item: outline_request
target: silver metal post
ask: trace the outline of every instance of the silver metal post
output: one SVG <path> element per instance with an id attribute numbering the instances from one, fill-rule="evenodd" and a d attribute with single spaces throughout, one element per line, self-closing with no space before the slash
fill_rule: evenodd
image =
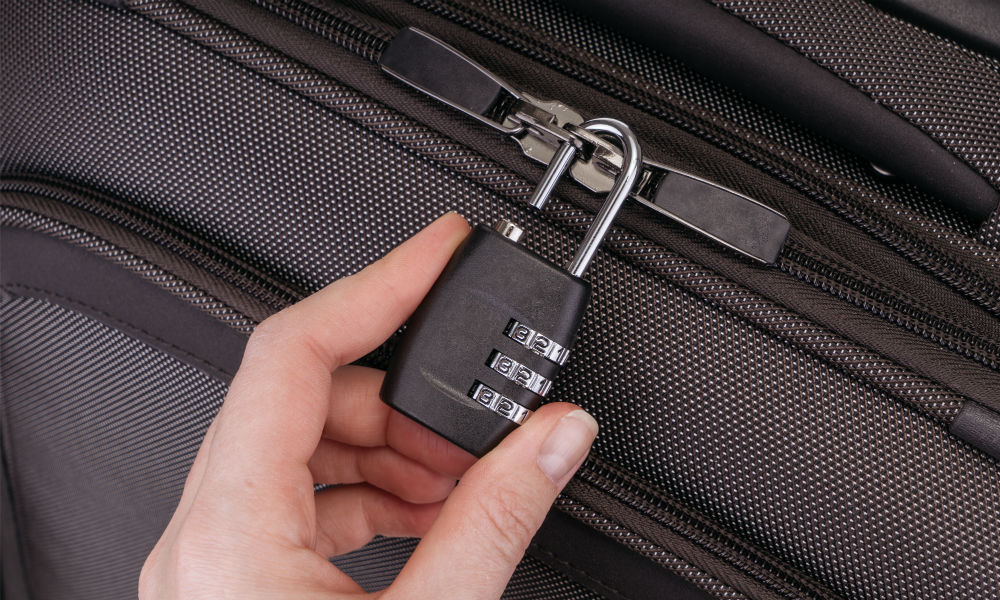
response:
<path id="1" fill-rule="evenodd" d="M 567 266 L 567 270 L 575 276 L 580 277 L 585 272 L 602 241 L 611 227 L 615 217 L 624 203 L 641 174 L 642 160 L 641 149 L 637 138 L 626 124 L 615 119 L 605 118 L 598 118 L 586 122 L 581 126 L 591 132 L 609 134 L 621 141 L 624 158 L 621 170 L 609 195 L 584 238 L 575 256 Z M 564 143 L 563 148 L 571 145 Z"/>
<path id="2" fill-rule="evenodd" d="M 528 203 L 538 209 L 543 209 L 560 178 L 574 160 L 577 149 L 572 143 L 563 143 L 556 152 L 549 164 L 544 175 Z"/>

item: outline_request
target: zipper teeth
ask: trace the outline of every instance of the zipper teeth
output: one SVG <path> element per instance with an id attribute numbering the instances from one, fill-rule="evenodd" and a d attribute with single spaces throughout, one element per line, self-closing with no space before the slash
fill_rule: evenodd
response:
<path id="1" fill-rule="evenodd" d="M 901 303 L 898 299 L 875 284 L 854 276 L 847 275 L 797 248 L 795 243 L 789 239 L 778 265 L 781 270 L 902 327 L 993 369 L 1000 367 L 1000 345 L 973 335 L 964 329 L 949 322 L 945 317 L 925 308 L 918 307 L 914 304 Z"/>
<path id="2" fill-rule="evenodd" d="M 598 459 L 589 458 L 579 469 L 575 477 L 611 496 L 628 507 L 661 523 L 672 523 L 668 526 L 674 533 L 690 540 L 700 547 L 723 559 L 739 571 L 751 576 L 780 596 L 786 597 L 837 598 L 831 592 L 812 581 L 803 579 L 781 565 L 760 558 L 759 552 L 720 530 L 695 513 L 672 505 L 646 486 L 642 484 L 626 473 Z M 668 515 L 668 519 L 657 518 L 657 514 Z"/>
<path id="3" fill-rule="evenodd" d="M 419 7 L 487 37 L 610 95 L 712 143 L 745 160 L 825 206 L 905 255 L 922 268 L 968 297 L 994 315 L 1000 316 L 1000 290 L 951 258 L 942 255 L 936 250 L 902 232 L 889 230 L 884 224 L 880 225 L 868 214 L 856 214 L 854 209 L 841 206 L 829 196 L 818 192 L 801 179 L 793 176 L 761 157 L 748 153 L 709 130 L 709 123 L 700 127 L 621 86 L 603 76 L 594 76 L 585 72 L 586 66 L 575 65 L 571 59 L 542 53 L 498 29 L 503 26 L 491 21 L 491 29 L 459 11 L 463 10 L 447 0 L 409 0 Z M 787 260 L 796 261 L 786 244 L 781 255 Z M 853 302 L 850 298 L 838 295 L 841 299 Z M 869 213 L 863 206 L 859 213 Z M 834 270 L 832 266 L 826 265 L 827 270 Z"/>
<path id="4" fill-rule="evenodd" d="M 320 9 L 296 0 L 252 0 L 258 5 L 271 11 L 297 25 L 337 44 L 344 48 L 369 60 L 377 61 L 383 50 L 392 38 L 392 34 L 366 21 L 358 15 L 342 8 L 330 6 Z"/>
<path id="5" fill-rule="evenodd" d="M 779 266 L 783 271 L 840 299 L 868 311 L 882 319 L 902 327 L 915 334 L 993 369 L 1000 367 L 997 344 L 980 338 L 962 327 L 951 323 L 947 317 L 900 300 L 880 291 L 878 287 L 839 271 L 835 265 L 796 250 L 793 243 L 786 243 L 779 258 Z M 298 0 L 253 0 L 259 5 L 310 30 L 318 33 L 337 44 L 372 61 L 377 61 L 392 34 L 352 13 L 342 9 L 331 12 L 317 9 Z M 490 30 L 471 19 L 440 5 L 448 0 L 410 0 L 419 6 L 489 37 L 575 77 L 591 85 L 672 122 L 757 164 L 759 161 L 731 147 L 707 130 L 692 128 L 690 124 L 646 101 L 635 98 L 615 87 L 612 82 L 598 80 L 578 68 L 533 50 L 516 40 Z M 981 292 L 983 285 L 976 286 L 974 275 L 964 271 L 961 266 L 949 261 L 950 269 L 940 270 L 923 254 L 916 251 L 909 255 L 923 268 L 961 291 L 995 314 L 1000 314 L 1000 299 L 995 298 L 993 289 Z M 763 164 L 780 179 L 800 187 L 787 175 Z M 806 190 L 807 195 L 816 196 L 813 192 Z"/>
<path id="6" fill-rule="evenodd" d="M 259 301 L 275 309 L 282 308 L 305 296 L 305 292 L 280 286 L 242 268 L 229 259 L 215 257 L 210 250 L 198 247 L 177 231 L 171 231 L 163 224 L 114 206 L 110 203 L 79 192 L 61 189 L 52 189 L 59 184 L 4 180 L 0 184 L 0 190 L 8 192 L 20 192 L 48 198 L 82 210 L 120 226 L 161 246 L 249 294 Z"/>

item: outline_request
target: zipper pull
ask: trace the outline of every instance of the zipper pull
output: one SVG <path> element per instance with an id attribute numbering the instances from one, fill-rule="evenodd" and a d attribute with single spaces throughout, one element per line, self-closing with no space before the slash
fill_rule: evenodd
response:
<path id="1" fill-rule="evenodd" d="M 379 61 L 383 70 L 423 92 L 507 134 L 514 135 L 522 130 L 523 126 L 513 123 L 505 125 L 503 116 L 510 111 L 511 105 L 522 101 L 520 94 L 511 86 L 447 44 L 417 29 L 406 28 L 401 30 L 384 50 Z"/>
<path id="2" fill-rule="evenodd" d="M 417 89 L 512 137 L 528 157 L 547 165 L 564 161 L 569 163 L 567 175 L 585 187 L 597 193 L 609 193 L 622 167 L 624 158 L 619 148 L 581 126 L 585 120 L 580 113 L 562 102 L 541 100 L 517 89 L 449 45 L 415 28 L 401 30 L 383 51 L 379 62 L 384 71 Z M 776 262 L 791 225 L 783 214 L 731 189 L 653 161 L 643 160 L 639 182 L 630 194 L 637 202 L 750 258 L 768 264 Z"/>

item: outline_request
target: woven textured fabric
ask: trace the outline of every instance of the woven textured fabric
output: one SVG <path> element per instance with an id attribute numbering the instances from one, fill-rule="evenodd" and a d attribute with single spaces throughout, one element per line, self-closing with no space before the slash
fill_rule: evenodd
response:
<path id="1" fill-rule="evenodd" d="M 827 168 L 859 182 L 900 204 L 913 208 L 966 235 L 971 235 L 973 231 L 965 220 L 934 199 L 909 186 L 888 183 L 874 175 L 868 163 L 793 122 L 764 107 L 754 104 L 730 89 L 692 71 L 682 64 L 658 54 L 597 22 L 573 13 L 560 6 L 540 0 L 485 0 L 484 4 L 537 28 L 569 47 L 581 48 L 626 72 L 633 73 L 671 95 L 702 107 L 721 117 L 768 137 L 786 148 L 790 148 Z"/>
<path id="2" fill-rule="evenodd" d="M 226 386 L 208 375 L 95 320 L 44 301 L 5 295 L 0 308 L 2 339 L 4 455 L 12 477 L 13 502 L 32 597 L 38 600 L 66 598 L 103 600 L 134 597 L 141 565 L 166 525 L 178 501 L 188 469 L 207 426 L 221 404 Z"/>
<path id="3" fill-rule="evenodd" d="M 156 266 L 106 241 L 64 223 L 29 212 L 4 206 L 0 208 L 0 226 L 15 226 L 39 232 L 70 243 L 90 251 L 155 284 L 244 333 L 249 335 L 255 325 L 253 321 L 201 290 Z"/>
<path id="4" fill-rule="evenodd" d="M 605 517 L 599 515 L 585 506 L 565 496 L 560 496 L 554 504 L 593 528 L 619 541 L 643 556 L 689 581 L 715 598 L 722 600 L 746 600 L 747 596 L 723 583 L 708 573 L 658 546 Z"/>
<path id="5" fill-rule="evenodd" d="M 883 12 L 860 0 L 712 0 L 714 4 L 744 19 L 818 63 L 914 124 L 970 165 L 996 186 L 1000 185 L 1000 61 L 979 54 Z"/>
<path id="6" fill-rule="evenodd" d="M 596 292 L 574 358 L 553 389 L 553 398 L 579 402 L 596 415 L 603 428 L 594 451 L 780 557 L 848 598 L 994 597 L 1000 593 L 996 547 L 1000 541 L 1000 485 L 995 462 L 970 449 L 886 390 L 907 375 L 889 371 L 888 386 L 877 386 L 834 359 L 848 352 L 830 342 L 830 357 L 821 359 L 801 346 L 820 335 L 778 308 L 764 304 L 684 260 L 618 231 L 608 241 L 617 253 L 600 253 L 589 273 Z M 367 264 L 438 214 L 454 208 L 478 223 L 507 215 L 524 226 L 531 246 L 557 262 L 569 258 L 588 216 L 564 206 L 550 218 L 526 211 L 505 195 L 407 147 L 388 133 L 380 134 L 144 18 L 85 3 L 8 3 L 3 4 L 4 50 L 12 84 L 3 89 L 5 128 L 2 162 L 5 171 L 33 171 L 77 181 L 122 198 L 172 220 L 271 273 L 312 289 Z"/>
<path id="7" fill-rule="evenodd" d="M 442 136 L 375 103 L 357 93 L 252 42 L 169 0 L 141 0 L 133 4 L 145 14 L 153 16 L 170 27 L 282 84 L 297 90 L 353 121 L 448 169 L 457 171 L 515 203 L 510 210 L 534 220 L 536 213 L 524 214 L 520 203 L 528 198 L 532 189 L 529 183 Z M 726 307 L 758 326 L 789 339 L 856 375 L 910 403 L 934 418 L 948 424 L 960 408 L 961 401 L 955 394 L 910 373 L 886 360 L 796 316 L 788 311 L 634 235 L 614 231 L 605 239 L 604 246 L 702 297 Z M 563 202 L 553 200 L 546 212 L 553 219 L 582 236 L 590 224 L 590 215 Z"/>
<path id="8" fill-rule="evenodd" d="M 980 231 L 980 239 L 986 244 L 994 248 L 1000 249 L 1000 210 L 993 213 L 988 221 L 984 223 Z"/>
<path id="9" fill-rule="evenodd" d="M 394 538 L 378 537 L 363 548 L 336 558 L 331 561 L 356 581 L 368 592 L 382 590 L 390 585 L 416 547 L 418 540 L 409 538 Z M 531 556 L 526 556 L 515 570 L 502 598 L 506 600 L 599 600 L 600 596 L 578 585 Z"/>

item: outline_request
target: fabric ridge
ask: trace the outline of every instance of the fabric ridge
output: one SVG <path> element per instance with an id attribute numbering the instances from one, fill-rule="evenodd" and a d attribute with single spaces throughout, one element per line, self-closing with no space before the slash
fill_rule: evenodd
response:
<path id="1" fill-rule="evenodd" d="M 1000 594 L 1000 476 L 998 463 L 947 432 L 963 397 L 635 233 L 614 230 L 587 273 L 595 292 L 572 356 L 549 398 L 579 403 L 602 424 L 593 454 L 802 574 L 844 599 L 997 598 Z M 508 218 L 525 228 L 528 247 L 558 263 L 570 259 L 591 215 L 557 199 L 545 214 L 524 205 L 531 183 L 483 156 L 292 60 L 171 1 L 148 1 L 149 10 L 169 15 L 173 30 L 141 15 L 88 1 L 39 3 L 17 0 L 0 4 L 0 45 L 6 70 L 0 96 L 0 171 L 6 175 L 35 174 L 76 184 L 133 204 L 280 281 L 308 293 L 366 266 L 445 211 L 456 210 L 474 224 Z M 226 384 L 183 362 L 80 313 L 5 291 L 2 302 L 4 457 L 10 466 L 28 580 L 37 598 L 133 598 L 139 566 L 169 518 L 203 432 L 222 402 Z M 858 179 L 900 204 L 940 223 L 942 235 L 971 240 L 973 228 L 916 190 L 875 181 L 855 158 L 660 56 L 645 52 L 553 4 L 488 0 L 485 5 L 511 19 L 523 19 L 555 38 L 646 76 L 664 89 L 780 141 L 844 177 Z M 787 2 L 717 2 L 817 56 L 850 47 L 862 12 L 840 12 L 848 3 L 813 3 L 809 12 Z M 254 323 L 188 283 L 56 220 L 4 207 L 0 221 L 72 242 L 162 285 L 246 334 Z M 697 564 L 659 552 L 625 525 L 563 497 L 560 509 L 718 598 L 749 598 Z M 1000 131 L 981 117 L 996 107 L 980 106 L 972 116 L 954 113 L 922 124 L 989 177 L 1000 180 Z M 333 561 L 371 591 L 388 585 L 416 542 L 378 537 L 368 547 Z M 586 599 L 600 597 L 530 555 L 517 570 L 504 598 Z M 878 100 L 931 110 L 910 92 L 935 74 L 917 69 L 914 80 L 869 90 Z M 862 53 L 859 64 L 843 65 L 842 76 L 886 82 L 894 75 Z M 941 92 L 957 101 L 986 84 L 960 72 Z M 912 50 L 933 59 L 960 51 L 940 39 Z M 843 20 L 842 29 L 822 40 L 816 19 Z M 368 358 L 371 366 L 384 367 L 391 344 Z M 784 31 L 771 20 L 790 14 L 797 31 Z"/>

